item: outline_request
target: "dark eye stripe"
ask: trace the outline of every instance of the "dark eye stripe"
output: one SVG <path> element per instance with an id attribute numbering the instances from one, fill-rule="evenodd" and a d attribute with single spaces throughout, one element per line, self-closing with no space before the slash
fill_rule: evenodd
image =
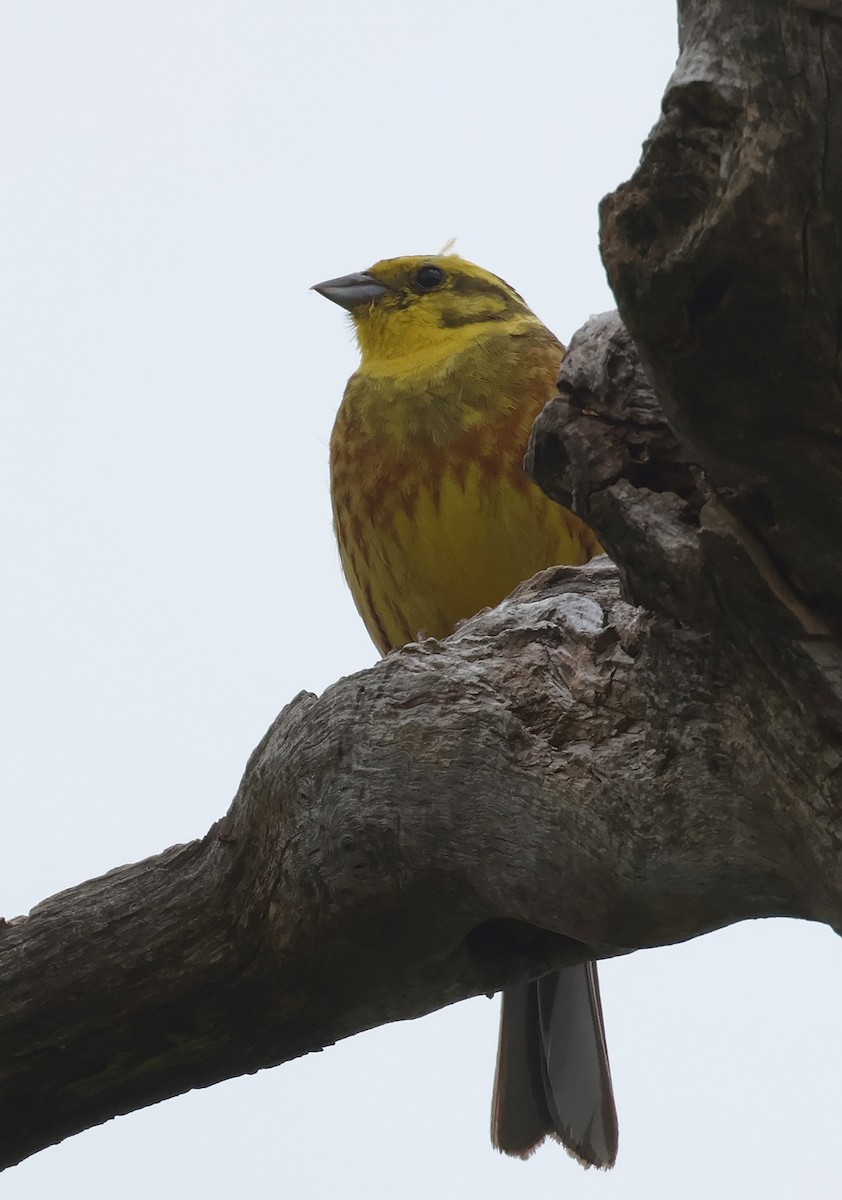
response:
<path id="1" fill-rule="evenodd" d="M 508 306 L 517 307 L 517 302 L 525 308 L 525 303 L 516 291 L 510 288 L 501 281 L 499 285 L 484 279 L 479 279 L 464 275 L 453 275 L 451 282 L 452 291 L 462 295 L 474 295 L 479 294 L 496 297 Z"/>

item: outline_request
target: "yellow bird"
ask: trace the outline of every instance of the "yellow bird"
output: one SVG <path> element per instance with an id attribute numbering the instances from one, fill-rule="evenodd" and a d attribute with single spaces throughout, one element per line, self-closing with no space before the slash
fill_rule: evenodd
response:
<path id="1" fill-rule="evenodd" d="M 315 290 L 351 313 L 362 361 L 348 382 L 331 437 L 331 479 L 334 522 L 344 574 L 369 633 L 382 655 L 423 635 L 445 638 L 458 621 L 499 602 L 521 581 L 552 564 L 582 564 L 601 550 L 594 534 L 576 516 L 549 500 L 523 472 L 522 463 L 531 425 L 553 391 L 564 348 L 507 282 L 454 254 L 384 259 L 369 270 L 316 284 Z M 608 1167 L 616 1160 L 617 1126 L 595 965 L 589 962 L 504 991 L 492 1113 L 492 1142 L 502 1151 L 525 1158 L 549 1133 L 585 1164 Z"/>

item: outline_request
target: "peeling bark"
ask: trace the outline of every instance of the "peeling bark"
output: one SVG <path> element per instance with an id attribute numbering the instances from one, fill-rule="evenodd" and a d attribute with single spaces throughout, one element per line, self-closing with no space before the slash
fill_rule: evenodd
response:
<path id="1" fill-rule="evenodd" d="M 5 1166 L 84 1128 L 182 1091 L 293 1058 L 379 1023 L 410 1017 L 569 963 L 675 942 L 747 917 L 790 915 L 842 926 L 842 651 L 842 412 L 838 372 L 842 166 L 842 12 L 835 3 L 687 2 L 681 6 L 682 54 L 636 176 L 602 203 L 602 250 L 622 314 L 593 318 L 573 340 L 554 399 L 534 428 L 527 466 L 545 490 L 589 519 L 614 560 L 546 572 L 445 640 L 416 643 L 324 693 L 300 696 L 282 713 L 253 754 L 230 812 L 202 839 L 62 893 L 0 928 L 0 1161 Z"/>

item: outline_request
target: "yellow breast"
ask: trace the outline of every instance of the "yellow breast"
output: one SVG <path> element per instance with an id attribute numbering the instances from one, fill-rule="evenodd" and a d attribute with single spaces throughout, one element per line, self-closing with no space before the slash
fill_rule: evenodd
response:
<path id="1" fill-rule="evenodd" d="M 398 377 L 360 371 L 350 380 L 331 440 L 332 491 L 335 523 L 343 567 L 358 608 L 375 643 L 383 653 L 423 634 L 443 638 L 459 620 L 497 603 L 521 581 L 552 563 L 582 563 L 600 550 L 592 533 L 579 519 L 548 499 L 523 472 L 522 461 L 533 420 L 552 392 L 562 350 L 553 337 L 538 324 L 542 337 L 529 330 L 517 340 L 501 336 L 497 344 L 431 364 L 420 374 L 405 371 Z"/>

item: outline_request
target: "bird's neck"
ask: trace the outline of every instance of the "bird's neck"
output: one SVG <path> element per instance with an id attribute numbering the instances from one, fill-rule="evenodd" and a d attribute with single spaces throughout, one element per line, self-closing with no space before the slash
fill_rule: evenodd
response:
<path id="1" fill-rule="evenodd" d="M 411 455 L 415 444 L 445 446 L 477 427 L 492 429 L 500 422 L 507 422 L 510 410 L 523 408 L 523 396 L 536 387 L 540 403 L 550 395 L 553 374 L 561 360 L 563 348 L 536 319 L 533 327 L 511 330 L 499 329 L 478 339 L 475 328 L 472 337 L 452 343 L 450 353 L 426 353 L 422 351 L 386 362 L 365 360 L 349 382 L 340 414 L 341 420 L 349 423 L 373 446 L 398 446 Z"/>
<path id="2" fill-rule="evenodd" d="M 361 372 L 373 378 L 399 379 L 402 375 L 420 377 L 437 374 L 452 361 L 463 361 L 463 356 L 482 351 L 483 342 L 489 337 L 495 339 L 519 333 L 532 328 L 544 328 L 528 310 L 504 317 L 479 318 L 461 324 L 443 325 L 438 317 L 429 317 L 409 310 L 404 313 L 391 313 L 388 320 L 380 320 L 375 314 L 357 325 L 356 331 L 361 353 Z"/>

